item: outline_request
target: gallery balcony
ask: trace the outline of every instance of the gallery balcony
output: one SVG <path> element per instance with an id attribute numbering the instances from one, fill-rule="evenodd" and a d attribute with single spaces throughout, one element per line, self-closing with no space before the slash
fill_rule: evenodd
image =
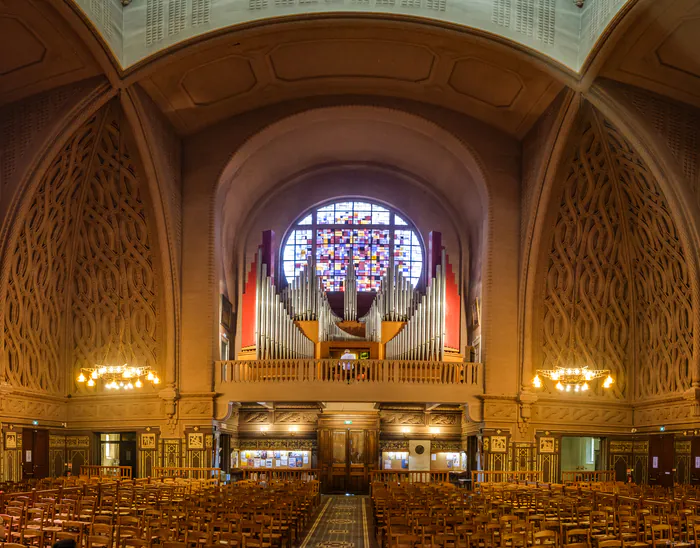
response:
<path id="1" fill-rule="evenodd" d="M 381 360 L 341 361 L 337 359 L 280 359 L 276 360 L 245 360 L 217 362 L 217 378 L 215 388 L 219 401 L 333 401 L 356 402 L 368 401 L 383 402 L 419 402 L 464 403 L 470 398 L 483 394 L 483 363 Z"/>

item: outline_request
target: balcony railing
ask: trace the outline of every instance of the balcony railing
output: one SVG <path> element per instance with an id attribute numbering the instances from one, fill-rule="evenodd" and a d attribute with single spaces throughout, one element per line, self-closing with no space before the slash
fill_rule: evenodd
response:
<path id="1" fill-rule="evenodd" d="M 375 360 L 343 361 L 336 359 L 281 359 L 277 360 L 229 361 L 218 362 L 217 392 L 239 401 L 256 401 L 254 397 L 274 398 L 280 401 L 297 399 L 305 394 L 312 398 L 316 395 L 330 401 L 358 401 L 375 399 L 379 401 L 424 401 L 426 397 L 432 394 L 437 402 L 463 402 L 465 396 L 481 394 L 483 383 L 483 365 L 479 363 L 424 361 Z"/>

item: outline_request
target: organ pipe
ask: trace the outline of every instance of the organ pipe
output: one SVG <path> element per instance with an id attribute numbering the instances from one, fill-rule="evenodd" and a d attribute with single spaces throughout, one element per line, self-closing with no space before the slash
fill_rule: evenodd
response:
<path id="1" fill-rule="evenodd" d="M 267 265 L 262 263 L 262 258 L 259 252 L 257 261 L 256 284 L 256 359 L 314 358 L 314 343 L 303 335 L 290 314 L 284 298 L 277 292 L 272 279 L 269 275 Z M 293 299 L 298 299 L 300 295 L 295 295 Z M 301 301 L 296 301 L 298 306 Z"/>
<path id="2" fill-rule="evenodd" d="M 399 359 L 429 361 L 440 360 L 444 359 L 446 278 L 445 273 L 446 256 L 443 249 L 441 265 L 437 266 L 435 275 L 428 283 L 425 294 L 418 299 L 414 309 L 412 304 L 408 305 L 408 310 L 414 310 L 408 319 L 404 327 L 386 346 L 386 359 Z M 395 287 L 400 287 L 401 303 L 397 310 L 387 310 L 386 312 L 390 317 L 402 311 L 405 303 L 415 303 L 416 299 L 412 297 L 408 298 L 403 291 L 407 288 L 402 285 L 396 275 L 397 283 L 388 283 L 387 287 L 391 288 L 391 293 L 396 293 Z M 377 311 L 369 311 L 375 316 L 381 312 L 378 305 Z M 363 319 L 374 321 L 368 314 Z"/>
<path id="3" fill-rule="evenodd" d="M 357 287 L 354 266 L 354 262 L 350 260 L 347 267 L 346 278 L 344 286 L 344 321 L 357 321 Z"/>

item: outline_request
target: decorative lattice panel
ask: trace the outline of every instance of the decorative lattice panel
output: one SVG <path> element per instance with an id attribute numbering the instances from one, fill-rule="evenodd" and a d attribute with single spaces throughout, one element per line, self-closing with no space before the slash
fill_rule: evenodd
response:
<path id="1" fill-rule="evenodd" d="M 688 268 L 678 231 L 663 193 L 639 155 L 609 122 L 589 117 L 579 138 L 573 164 L 567 175 L 553 238 L 546 280 L 542 342 L 545 366 L 554 366 L 563 357 L 591 366 L 612 369 L 617 381 L 612 390 L 613 396 L 622 397 L 627 389 L 627 371 L 636 366 L 637 378 L 635 396 L 639 399 L 681 392 L 690 386 L 689 364 L 692 360 L 693 315 Z"/>
<path id="2" fill-rule="evenodd" d="M 628 141 L 609 123 L 605 121 L 604 126 L 607 135 L 609 150 L 614 159 L 617 186 L 625 197 L 628 228 L 630 264 L 634 283 L 635 307 L 635 349 L 638 379 L 636 395 L 639 399 L 683 391 L 690 387 L 690 365 L 693 354 L 693 315 L 689 271 L 680 237 L 668 204 L 652 174 Z"/>
<path id="3" fill-rule="evenodd" d="M 165 19 L 164 0 L 147 0 L 146 11 L 146 45 L 149 46 L 159 41 L 163 40 L 164 36 Z"/>
<path id="4" fill-rule="evenodd" d="M 196 27 L 196 26 L 205 25 L 210 22 L 211 0 L 192 0 L 192 25 Z"/>
<path id="5" fill-rule="evenodd" d="M 494 0 L 492 11 L 492 22 L 500 26 L 506 27 L 510 27 L 511 23 L 511 18 L 512 0 Z"/>
<path id="6" fill-rule="evenodd" d="M 159 326 L 152 236 L 147 223 L 142 185 L 124 142 L 118 106 L 111 103 L 77 130 L 30 193 L 15 222 L 16 232 L 3 267 L 6 282 L 0 295 L 0 305 L 3 337 L 0 357 L 4 364 L 8 382 L 15 387 L 63 395 L 67 368 L 93 364 L 105 358 L 105 349 L 118 346 L 118 335 L 140 360 L 157 370 Z M 126 320 L 119 336 L 116 328 L 119 304 Z"/>
<path id="7" fill-rule="evenodd" d="M 14 247 L 7 253 L 8 277 L 3 305 L 3 359 L 8 382 L 16 387 L 59 394 L 64 394 L 64 319 L 66 307 L 66 288 L 68 284 L 74 220 L 78 217 L 79 191 L 87 180 L 91 153 L 97 140 L 101 118 L 93 117 L 72 136 L 60 154 L 55 158 L 36 188 L 26 210 L 21 212 L 15 224 L 18 232 Z"/>
<path id="8" fill-rule="evenodd" d="M 75 242 L 75 261 L 72 292 L 72 342 L 74 350 L 73 366 L 75 370 L 114 358 L 113 351 L 118 348 L 120 337 L 138 362 L 157 370 L 158 342 L 158 322 L 156 284 L 151 234 L 147 225 L 143 189 L 126 146 L 119 113 L 115 108 L 110 108 L 95 150 L 95 170 L 86 185 L 81 213 L 82 218 Z"/>
<path id="9" fill-rule="evenodd" d="M 571 365 L 560 361 L 572 359 L 581 364 L 590 364 L 597 368 L 611 368 L 617 381 L 611 390 L 619 397 L 623 397 L 626 386 L 626 365 L 630 348 L 631 297 L 628 273 L 624 253 L 620 199 L 611 182 L 611 170 L 603 141 L 593 121 L 589 120 L 579 138 L 573 162 L 568 171 L 554 231 L 546 277 L 543 330 L 543 361 L 546 368 Z M 603 390 L 599 384 L 591 392 L 601 395 Z"/>
<path id="10" fill-rule="evenodd" d="M 515 0 L 515 30 L 518 32 L 527 36 L 533 36 L 535 24 L 535 0 Z"/>
<path id="11" fill-rule="evenodd" d="M 187 5 L 186 0 L 170 0 L 168 8 L 168 35 L 171 36 L 177 34 L 185 29 L 186 23 L 186 9 Z"/>
<path id="12" fill-rule="evenodd" d="M 656 133 L 664 140 L 679 163 L 697 199 L 700 204 L 700 111 L 689 106 L 638 88 L 617 84 L 634 106 L 652 126 Z"/>
<path id="13" fill-rule="evenodd" d="M 553 45 L 555 38 L 555 0 L 538 0 L 537 5 L 537 39 L 549 45 Z"/>

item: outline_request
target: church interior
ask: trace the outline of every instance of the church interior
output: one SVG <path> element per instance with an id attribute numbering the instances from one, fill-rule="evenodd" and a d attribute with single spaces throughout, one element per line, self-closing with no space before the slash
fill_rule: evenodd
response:
<path id="1" fill-rule="evenodd" d="M 697 544 L 700 512 L 700 272 L 700 0 L 0 0 L 0 515 L 0 542 L 42 547 L 63 539 L 87 548 L 249 546 L 511 548 L 544 545 L 609 548 Z"/>

